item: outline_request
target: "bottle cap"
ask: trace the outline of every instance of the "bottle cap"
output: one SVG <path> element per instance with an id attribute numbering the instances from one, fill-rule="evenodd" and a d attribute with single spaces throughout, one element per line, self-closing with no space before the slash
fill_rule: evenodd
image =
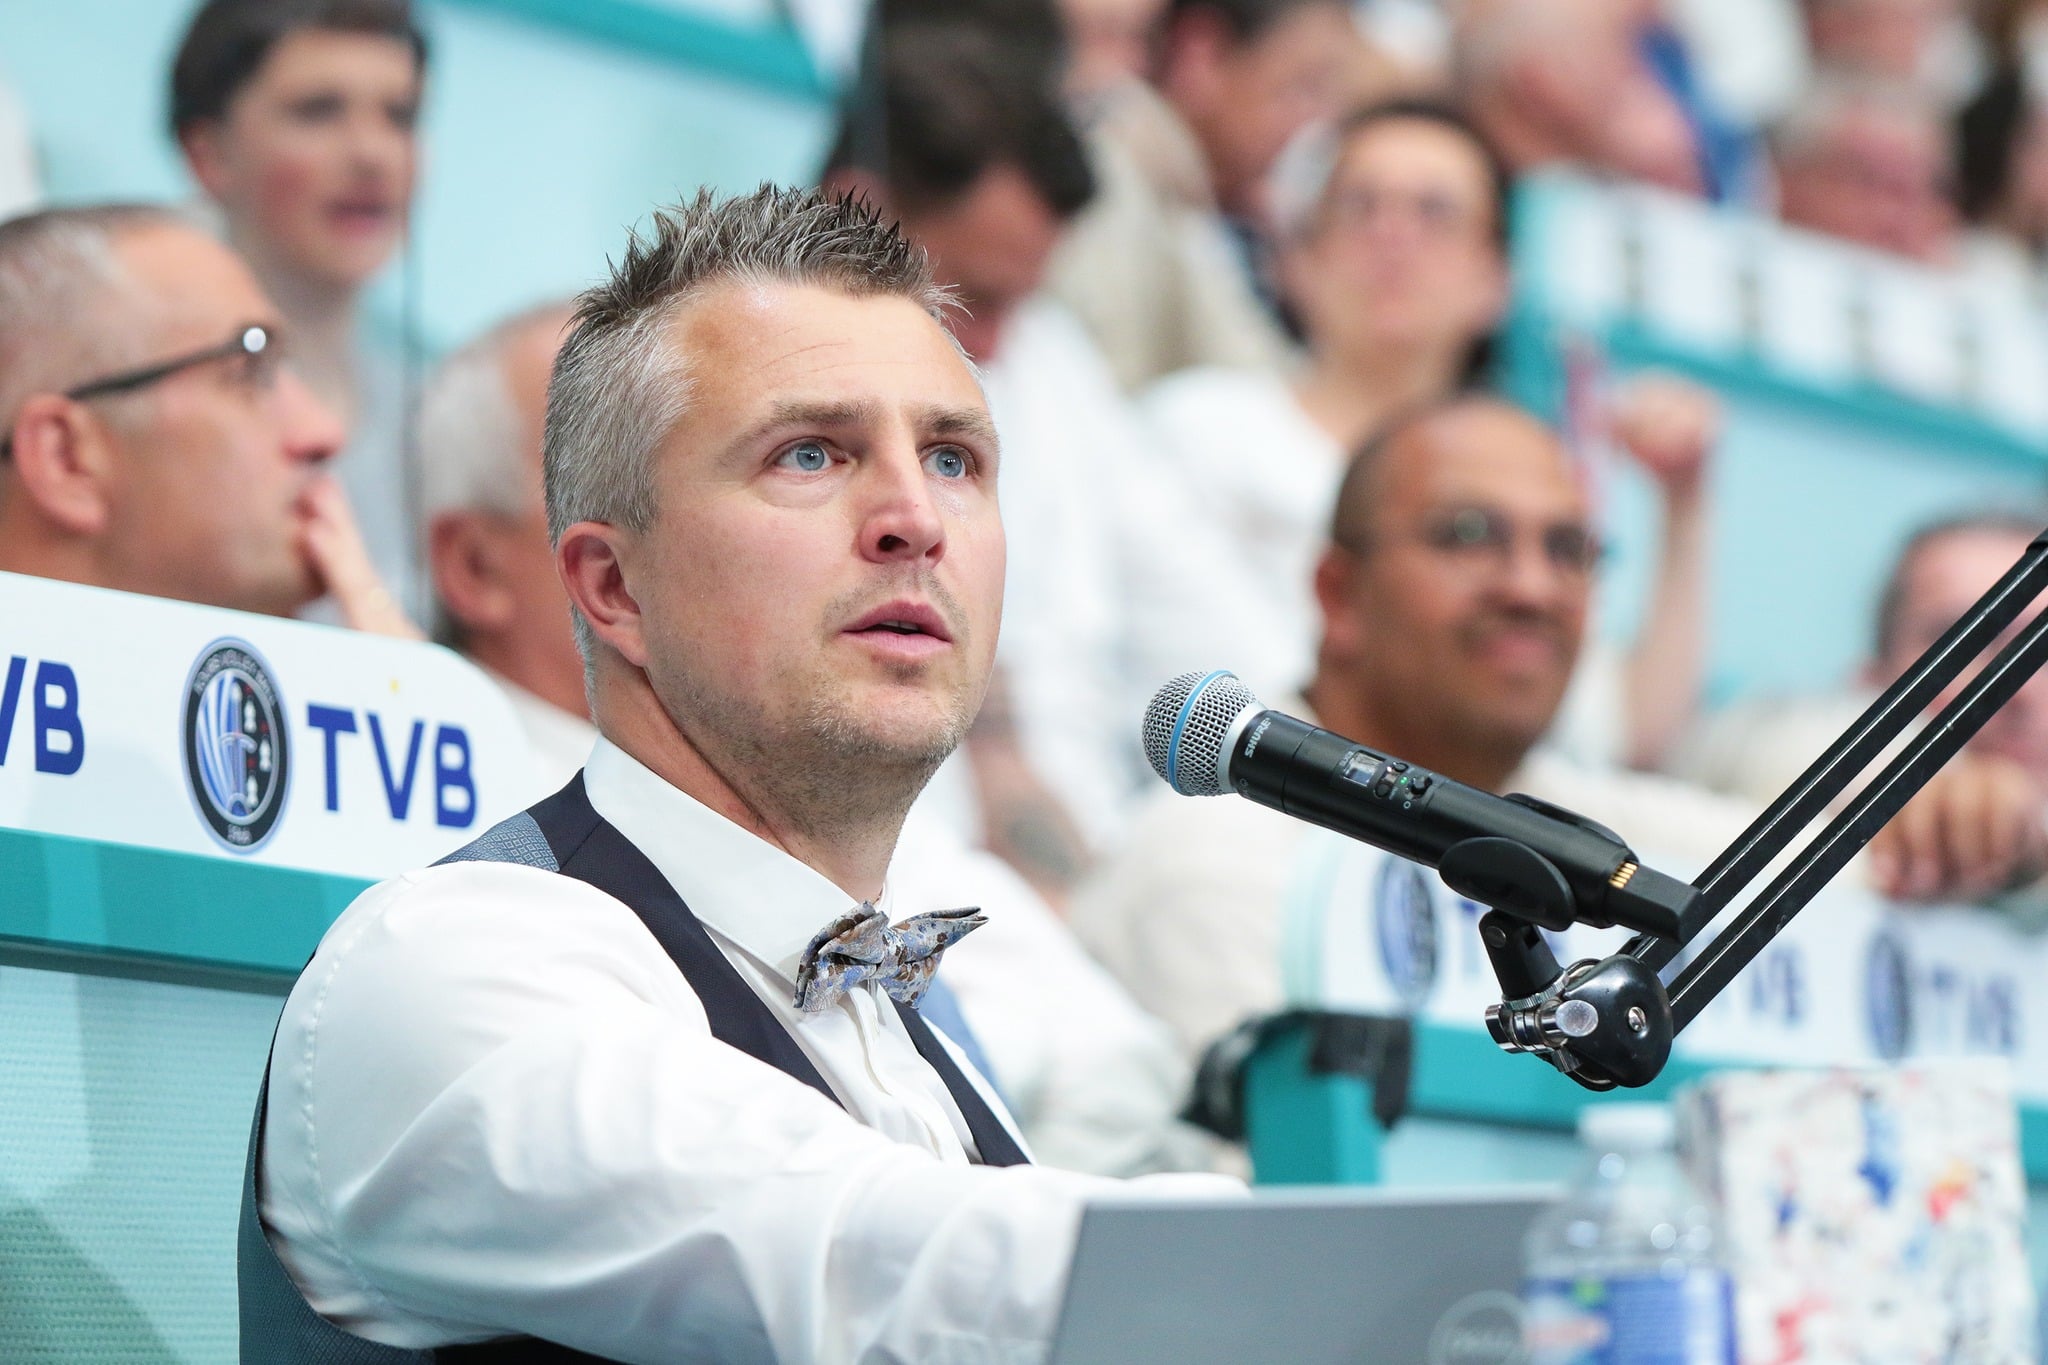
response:
<path id="1" fill-rule="evenodd" d="M 1602 1149 L 1647 1149 L 1672 1147 L 1675 1142 L 1675 1117 L 1669 1105 L 1647 1102 L 1616 1102 L 1590 1105 L 1581 1111 L 1578 1126 L 1579 1137 L 1587 1146 Z"/>

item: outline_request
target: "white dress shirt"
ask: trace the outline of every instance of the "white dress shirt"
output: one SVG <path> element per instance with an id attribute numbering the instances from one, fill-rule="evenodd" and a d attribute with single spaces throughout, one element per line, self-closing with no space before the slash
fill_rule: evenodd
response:
<path id="1" fill-rule="evenodd" d="M 814 934 L 848 908 L 848 897 L 819 874 L 672 788 L 619 749 L 600 740 L 585 773 L 590 802 L 667 877 L 747 983 L 781 1019 L 843 1104 L 712 1038 L 702 1005 L 675 965 L 630 908 L 579 880 L 525 866 L 467 862 L 410 873 L 367 890 L 336 922 L 286 1004 L 273 1056 L 260 1209 L 285 1266 L 319 1313 L 366 1338 L 412 1348 L 521 1332 L 622 1361 L 1038 1361 L 1054 1324 L 1082 1201 L 1091 1193 L 1130 1187 L 1037 1167 L 991 1168 L 970 1164 L 968 1128 L 940 1079 L 919 1056 L 890 1003 L 870 986 L 811 1016 L 791 1004 L 798 957 Z M 1163 1192 L 1188 1193 L 1185 1181 L 1160 1180 Z"/>

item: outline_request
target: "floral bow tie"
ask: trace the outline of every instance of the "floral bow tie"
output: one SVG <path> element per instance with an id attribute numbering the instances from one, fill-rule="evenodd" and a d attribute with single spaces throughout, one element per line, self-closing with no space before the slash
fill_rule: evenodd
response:
<path id="1" fill-rule="evenodd" d="M 836 920 L 811 940 L 800 961 L 794 1003 L 806 1013 L 825 1009 L 851 989 L 877 981 L 890 997 L 914 1007 L 931 980 L 944 949 L 986 922 L 986 917 L 975 907 L 919 914 L 893 925 L 870 903 L 864 902 Z"/>

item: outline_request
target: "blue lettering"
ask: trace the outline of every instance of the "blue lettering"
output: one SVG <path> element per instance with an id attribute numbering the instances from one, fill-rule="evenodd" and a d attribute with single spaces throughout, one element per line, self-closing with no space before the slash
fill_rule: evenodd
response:
<path id="1" fill-rule="evenodd" d="M 477 811 L 476 791 L 471 769 L 471 748 L 466 732 L 458 726 L 442 725 L 437 728 L 435 744 L 436 816 L 439 826 L 462 829 L 474 824 Z M 450 794 L 461 793 L 460 806 L 450 803 Z M 451 751 L 456 756 L 452 762 L 449 757 Z"/>
<path id="2" fill-rule="evenodd" d="M 323 732 L 325 772 L 325 809 L 334 813 L 339 809 L 338 740 L 339 735 L 356 733 L 358 728 L 353 710 L 311 703 L 307 710 L 307 725 Z"/>
<path id="3" fill-rule="evenodd" d="M 80 717 L 77 682 L 72 668 L 60 663 L 44 661 L 38 664 L 34 686 L 34 718 L 36 731 L 35 768 L 39 772 L 61 775 L 75 774 L 81 767 L 85 753 L 85 738 Z M 51 742 L 59 737 L 65 741 L 61 747 Z"/>
<path id="4" fill-rule="evenodd" d="M 2019 995 L 2014 982 L 2010 978 L 1992 977 L 1983 981 L 1978 989 L 1971 994 L 1966 1022 L 1966 1035 L 1974 1047 L 1997 1054 L 2010 1056 L 2017 1053 L 2019 1042 Z"/>
<path id="5" fill-rule="evenodd" d="M 402 777 L 394 779 L 381 720 L 373 711 L 367 717 L 391 816 L 397 821 L 407 819 L 425 727 L 424 721 L 415 720 L 412 725 Z"/>
<path id="6" fill-rule="evenodd" d="M 1803 959 L 1797 951 L 1789 948 L 1777 948 L 1759 958 L 1754 964 L 1750 975 L 1749 1002 L 1751 1014 L 1788 1027 L 1801 1023 L 1807 1011 Z"/>
<path id="7" fill-rule="evenodd" d="M 0 764 L 4 764 L 9 746 L 27 662 L 22 656 L 10 657 L 4 687 L 0 687 Z"/>

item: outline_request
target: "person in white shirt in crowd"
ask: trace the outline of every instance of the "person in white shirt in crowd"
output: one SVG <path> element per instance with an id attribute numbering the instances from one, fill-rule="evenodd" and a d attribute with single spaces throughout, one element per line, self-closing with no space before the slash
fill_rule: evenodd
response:
<path id="1" fill-rule="evenodd" d="M 1400 414 L 1487 378 L 1494 332 L 1508 303 L 1507 169 L 1486 138 L 1461 113 L 1433 101 L 1405 99 L 1375 105 L 1297 141 L 1275 173 L 1283 290 L 1310 343 L 1307 363 L 1291 377 L 1218 367 L 1185 371 L 1152 388 L 1144 404 L 1184 480 L 1223 522 L 1217 559 L 1254 589 L 1265 610 L 1212 623 L 1213 666 L 1233 668 L 1258 692 L 1293 689 L 1313 666 L 1318 624 L 1310 582 L 1347 454 Z M 1651 768 L 1693 714 L 1703 662 L 1708 518 L 1706 479 L 1719 413 L 1710 395 L 1674 379 L 1652 378 L 1621 389 L 1607 414 L 1614 443 L 1650 475 L 1661 496 L 1662 530 L 1652 609 L 1626 662 L 1594 650 L 1553 740 L 1588 758 Z"/>
<path id="2" fill-rule="evenodd" d="M 1408 414 L 1365 447 L 1348 471 L 1314 580 L 1323 630 L 1315 671 L 1300 698 L 1269 696 L 1261 700 L 1368 746 L 1482 790 L 1526 792 L 1608 825 L 1657 865 L 1680 875 L 1698 869 L 1743 829 L 1757 808 L 1662 778 L 1577 765 L 1539 748 L 1569 683 L 1583 639 L 1599 547 L 1584 494 L 1561 440 L 1535 418 L 1497 399 L 1463 395 Z M 1164 792 L 1136 823 L 1125 850 L 1078 896 L 1071 918 L 1078 935 L 1148 1009 L 1166 1019 L 1191 1057 L 1242 1022 L 1283 1008 L 1282 911 L 1306 850 L 1310 826 L 1237 797 L 1199 800 Z M 1952 763 L 1873 843 L 1867 868 L 1882 893 L 1934 896 L 2012 882 L 2048 866 L 2048 840 L 2032 803 L 1976 763 Z"/>
<path id="3" fill-rule="evenodd" d="M 477 1359 L 531 1359 L 536 1339 L 613 1361 L 1035 1360 L 1049 1345 L 1083 1201 L 1113 1191 L 1228 1194 L 1231 1181 L 1163 1176 L 1133 1186 L 1031 1165 L 987 1084 L 920 1019 L 915 1003 L 944 945 L 973 926 L 965 910 L 880 922 L 897 907 L 885 879 L 905 811 L 971 723 L 993 664 L 1005 574 L 995 431 L 971 367 L 940 321 L 947 303 L 908 240 L 848 200 L 770 188 L 666 211 L 581 304 L 550 389 L 544 450 L 549 526 L 586 662 L 600 740 L 581 778 L 445 864 L 372 887 L 338 919 L 287 1001 L 270 1062 L 243 1219 L 244 1360 L 293 1360 L 372 1342 L 414 1349 L 469 1342 Z"/>
<path id="4" fill-rule="evenodd" d="M 1779 190 L 1779 213 L 1784 222 L 1936 267 L 1953 265 L 1959 243 L 1958 216 L 1949 192 L 1954 172 L 1953 149 L 1942 109 L 1933 98 L 1915 86 L 1874 75 L 1824 70 L 1771 136 Z"/>
<path id="5" fill-rule="evenodd" d="M 425 75 L 426 46 L 408 0 L 206 0 L 192 16 L 170 74 L 170 125 L 191 176 L 220 215 L 226 240 L 242 255 L 292 327 L 297 360 L 313 390 L 347 425 L 350 440 L 334 466 L 356 510 L 379 572 L 415 615 L 425 614 L 414 481 L 405 464 L 405 380 L 399 340 L 378 334 L 364 315 L 363 291 L 405 242 L 418 162 L 416 127 Z"/>
<path id="6" fill-rule="evenodd" d="M 981 817 L 954 826 L 1011 861 L 1055 904 L 1093 854 L 1112 845 L 1143 774 L 1136 719 L 1157 680 L 1202 662 L 1208 622 L 1217 614 L 1243 615 L 1227 583 L 1208 585 L 1206 526 L 1132 414 L 1099 352 L 1067 309 L 1038 290 L 1065 224 L 1092 193 L 1090 171 L 1053 85 L 1057 73 L 1013 61 L 987 34 L 970 25 L 920 23 L 884 31 L 875 93 L 854 102 L 825 174 L 828 186 L 866 195 L 931 253 L 934 273 L 964 306 L 954 331 L 977 366 L 1006 446 L 1005 515 L 1012 553 L 997 689 L 966 749 Z"/>
<path id="7" fill-rule="evenodd" d="M 1096 116 L 1089 144 L 1101 191 L 1056 254 L 1049 287 L 1082 320 L 1125 387 L 1133 391 L 1187 365 L 1226 364 L 1278 369 L 1291 362 L 1293 345 L 1262 295 L 1266 221 L 1263 185 L 1274 159 L 1299 130 L 1340 111 L 1363 45 L 1347 5 L 1336 0 L 1172 0 L 1156 44 L 1151 88 L 1128 82 Z"/>
<path id="8" fill-rule="evenodd" d="M 435 637 L 485 669 L 503 688 L 527 734 L 535 758 L 536 798 L 559 789 L 586 761 L 597 734 L 589 719 L 583 665 L 571 632 L 568 600 L 554 570 L 542 498 L 541 443 L 549 375 L 573 314 L 572 303 L 544 303 L 509 318 L 444 358 L 423 390 L 417 422 L 428 561 L 437 603 Z"/>
<path id="9" fill-rule="evenodd" d="M 1898 678 L 2016 562 L 2048 523 L 2048 512 L 1991 511 L 1946 516 L 1919 529 L 1906 540 L 1879 594 L 1871 652 L 1854 684 L 1833 695 L 1756 698 L 1727 707 L 1704 719 L 1679 749 L 1673 769 L 1686 778 L 1760 804 L 1775 798 L 1859 716 L 1880 691 Z M 2048 815 L 2048 678 L 2037 676 L 1986 722 L 1965 749 L 1981 767 L 2020 792 L 2034 791 L 2036 804 Z M 1999 900 L 2005 907 L 2038 919 L 2039 896 L 2029 893 Z M 1954 698 L 1973 670 L 1936 697 L 1930 716 Z"/>
<path id="10" fill-rule="evenodd" d="M 49 209 L 0 224 L 0 570 L 256 612 L 287 616 L 326 596 L 342 623 L 383 634 L 417 636 L 368 559 L 345 496 L 327 469 L 344 429 L 288 364 L 290 333 L 244 263 L 231 251 L 168 210 L 135 204 Z"/>

